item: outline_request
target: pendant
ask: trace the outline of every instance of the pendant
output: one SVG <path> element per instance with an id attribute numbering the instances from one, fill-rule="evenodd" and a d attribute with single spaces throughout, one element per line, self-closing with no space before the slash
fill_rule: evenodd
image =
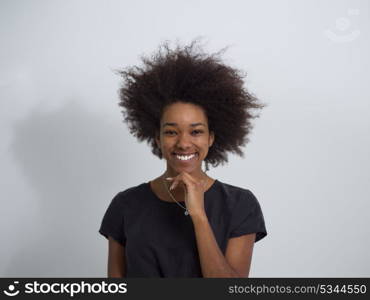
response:
<path id="1" fill-rule="evenodd" d="M 183 213 L 186 215 L 189 215 L 189 212 L 187 210 Z"/>

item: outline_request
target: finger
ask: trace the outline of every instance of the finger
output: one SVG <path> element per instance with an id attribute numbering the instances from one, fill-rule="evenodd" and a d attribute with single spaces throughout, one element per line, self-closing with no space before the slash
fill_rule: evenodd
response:
<path id="1" fill-rule="evenodd" d="M 183 174 L 184 181 L 186 180 L 190 183 L 196 184 L 197 182 L 197 181 L 193 176 L 192 177 L 189 173 L 185 172 Z"/>
<path id="2" fill-rule="evenodd" d="M 178 184 L 178 180 L 175 180 L 171 185 L 169 189 L 169 190 L 173 190 Z"/>
<path id="3" fill-rule="evenodd" d="M 179 184 L 181 184 L 185 187 L 183 188 L 186 188 L 186 178 L 184 181 L 184 178 L 180 175 L 181 176 L 176 176 L 178 177 L 174 178 L 174 181 L 171 186 L 170 189 L 171 190 L 175 189 Z"/>

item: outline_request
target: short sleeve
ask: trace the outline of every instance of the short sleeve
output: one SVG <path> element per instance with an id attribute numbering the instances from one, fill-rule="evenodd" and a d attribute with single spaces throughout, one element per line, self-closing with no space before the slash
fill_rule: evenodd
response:
<path id="1" fill-rule="evenodd" d="M 112 199 L 103 217 L 99 231 L 99 233 L 106 237 L 108 240 L 108 236 L 110 236 L 115 240 L 124 246 L 125 246 L 126 242 L 124 227 L 123 209 L 122 200 L 122 192 L 120 192 Z"/>
<path id="2" fill-rule="evenodd" d="M 229 237 L 237 237 L 245 234 L 256 233 L 256 237 L 255 242 L 259 241 L 267 235 L 263 214 L 259 203 L 257 199 L 251 191 L 247 190 L 243 190 L 240 196 L 237 200 L 232 212 L 231 226 L 230 231 Z"/>

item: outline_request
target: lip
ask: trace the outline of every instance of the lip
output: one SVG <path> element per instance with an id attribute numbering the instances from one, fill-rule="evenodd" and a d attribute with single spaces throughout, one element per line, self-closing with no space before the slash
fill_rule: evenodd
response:
<path id="1" fill-rule="evenodd" d="M 195 154 L 198 152 L 185 153 L 173 152 L 173 154 L 178 155 L 188 155 Z"/>
<path id="2" fill-rule="evenodd" d="M 192 162 L 197 159 L 198 159 L 199 155 L 199 153 L 197 152 L 190 153 L 186 154 L 182 154 L 174 152 L 172 155 L 174 156 L 176 161 L 182 163 L 187 164 Z M 176 155 L 192 155 L 190 154 L 195 154 L 194 157 L 188 160 L 182 160 L 177 158 Z"/>

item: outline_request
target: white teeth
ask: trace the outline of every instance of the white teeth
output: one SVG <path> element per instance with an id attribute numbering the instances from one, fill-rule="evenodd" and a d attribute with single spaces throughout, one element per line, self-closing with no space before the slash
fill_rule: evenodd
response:
<path id="1" fill-rule="evenodd" d="M 195 155 L 196 154 L 192 154 L 187 156 L 176 155 L 177 158 L 181 160 L 188 160 L 194 157 Z"/>

